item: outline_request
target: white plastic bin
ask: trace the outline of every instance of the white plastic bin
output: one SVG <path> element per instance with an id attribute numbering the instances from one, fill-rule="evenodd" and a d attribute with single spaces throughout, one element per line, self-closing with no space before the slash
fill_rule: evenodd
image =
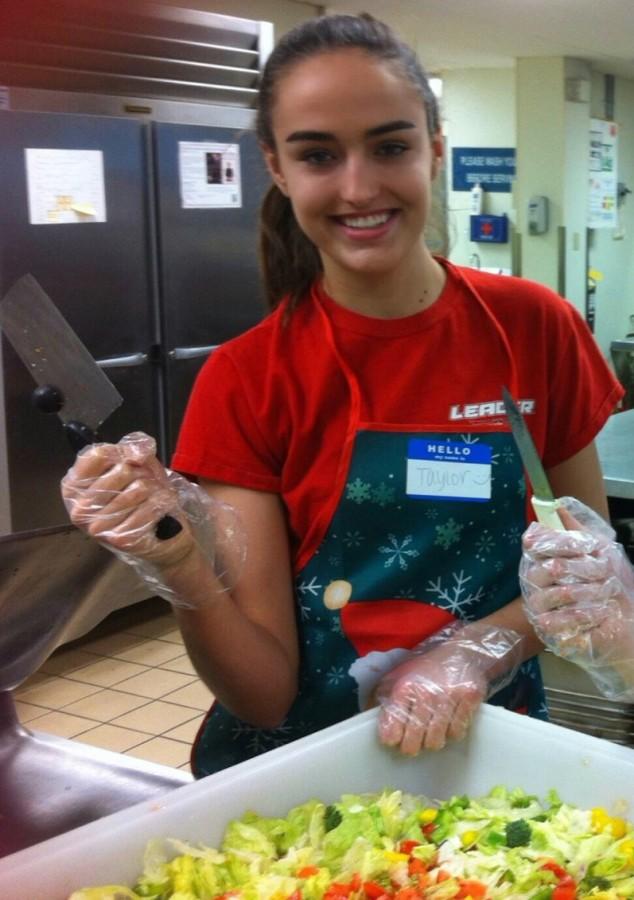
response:
<path id="1" fill-rule="evenodd" d="M 465 742 L 450 745 L 440 753 L 425 753 L 416 758 L 405 758 L 380 746 L 376 738 L 376 711 L 371 711 L 195 783 L 174 790 L 156 802 L 140 804 L 0 860 L 0 897 L 15 900 L 64 900 L 75 888 L 111 883 L 132 884 L 142 868 L 143 853 L 148 839 L 174 836 L 185 840 L 218 845 L 227 822 L 252 808 L 265 815 L 278 815 L 313 796 L 328 802 L 347 792 L 361 792 L 389 786 L 441 799 L 456 793 L 486 793 L 495 783 L 522 787 L 541 796 L 551 787 L 558 789 L 562 799 L 584 806 L 600 805 L 624 817 L 634 817 L 634 750 L 485 705 Z"/>

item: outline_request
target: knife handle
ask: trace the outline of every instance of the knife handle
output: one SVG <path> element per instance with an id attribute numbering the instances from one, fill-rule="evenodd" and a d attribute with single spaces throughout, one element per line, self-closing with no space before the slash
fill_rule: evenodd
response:
<path id="1" fill-rule="evenodd" d="M 88 426 L 81 422 L 75 421 L 70 421 L 64 424 L 64 429 L 71 448 L 76 452 L 95 442 L 95 437 L 94 433 Z M 155 535 L 160 541 L 168 540 L 178 534 L 182 531 L 182 525 L 177 519 L 170 515 L 166 515 L 157 522 L 155 529 Z"/>
<path id="2" fill-rule="evenodd" d="M 34 389 L 31 396 L 31 400 L 35 408 L 44 413 L 57 413 L 63 408 L 65 400 L 63 393 L 55 386 L 50 384 L 43 384 Z"/>
<path id="3" fill-rule="evenodd" d="M 68 441 L 72 449 L 76 452 L 78 452 L 85 447 L 95 442 L 95 435 L 91 428 L 81 422 L 72 420 L 64 423 L 64 429 Z"/>
<path id="4" fill-rule="evenodd" d="M 160 541 L 168 540 L 178 534 L 182 531 L 182 525 L 177 519 L 170 515 L 166 515 L 156 524 L 155 531 L 155 535 Z"/>
<path id="5" fill-rule="evenodd" d="M 556 500 L 552 501 L 541 500 L 535 496 L 532 496 L 531 500 L 533 508 L 536 514 L 538 521 L 543 525 L 554 530 L 566 530 L 557 512 L 558 505 Z"/>

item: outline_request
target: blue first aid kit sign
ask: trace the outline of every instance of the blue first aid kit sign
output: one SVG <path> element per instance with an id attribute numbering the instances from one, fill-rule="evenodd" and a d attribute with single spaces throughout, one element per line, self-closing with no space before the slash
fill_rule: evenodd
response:
<path id="1" fill-rule="evenodd" d="M 470 218 L 470 240 L 476 242 L 482 242 L 505 243 L 508 239 L 508 219 L 506 215 L 499 216 L 485 215 L 472 216 Z"/>
<path id="2" fill-rule="evenodd" d="M 408 443 L 408 451 L 406 481 L 406 494 L 413 498 L 441 500 L 485 502 L 491 499 L 491 479 L 492 457 L 491 446 L 479 443 L 471 444 L 456 441 L 419 438 L 412 438 Z"/>
<path id="3" fill-rule="evenodd" d="M 516 164 L 514 148 L 452 148 L 452 190 L 457 191 L 471 191 L 476 184 L 480 185 L 485 192 L 510 192 L 515 175 L 515 168 Z"/>

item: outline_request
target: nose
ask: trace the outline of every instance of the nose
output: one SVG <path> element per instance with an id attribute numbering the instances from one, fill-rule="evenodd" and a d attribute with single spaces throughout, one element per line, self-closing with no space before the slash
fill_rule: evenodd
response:
<path id="1" fill-rule="evenodd" d="M 351 155 L 346 159 L 345 164 L 342 168 L 339 187 L 341 199 L 353 206 L 362 208 L 372 203 L 379 191 L 379 184 L 376 169 L 371 160 L 359 155 Z"/>

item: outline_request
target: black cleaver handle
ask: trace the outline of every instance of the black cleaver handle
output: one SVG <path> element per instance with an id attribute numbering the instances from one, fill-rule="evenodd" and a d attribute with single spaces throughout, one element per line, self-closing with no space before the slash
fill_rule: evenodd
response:
<path id="1" fill-rule="evenodd" d="M 95 436 L 93 431 L 88 426 L 81 422 L 75 421 L 70 421 L 64 424 L 64 429 L 68 441 L 74 452 L 78 452 L 85 447 L 91 444 L 95 443 Z"/>
<path id="2" fill-rule="evenodd" d="M 94 433 L 88 426 L 83 423 L 75 421 L 70 421 L 64 424 L 64 429 L 71 448 L 76 452 L 95 442 L 95 437 Z M 177 535 L 183 529 L 181 524 L 175 517 L 166 514 L 157 524 L 155 530 L 155 534 L 158 539 L 162 541 L 167 540 Z"/>
<path id="3" fill-rule="evenodd" d="M 64 396 L 58 388 L 50 384 L 44 384 L 37 387 L 33 392 L 31 396 L 32 405 L 40 411 L 46 413 L 58 413 L 64 406 L 65 400 Z"/>

